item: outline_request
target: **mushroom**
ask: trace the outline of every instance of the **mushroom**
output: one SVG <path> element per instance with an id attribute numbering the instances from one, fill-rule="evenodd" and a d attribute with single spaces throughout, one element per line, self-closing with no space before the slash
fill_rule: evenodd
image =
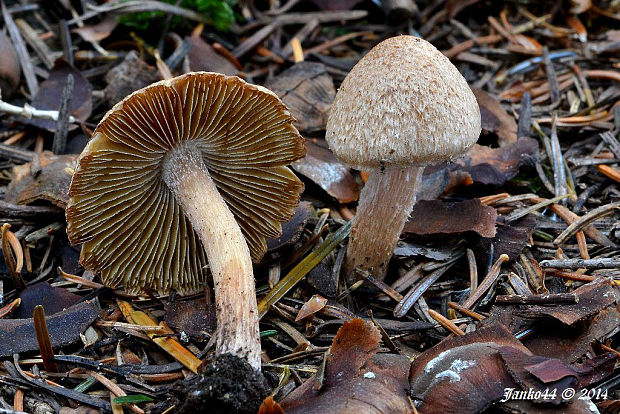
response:
<path id="1" fill-rule="evenodd" d="M 122 285 L 130 294 L 152 289 L 163 295 L 173 290 L 181 294 L 196 292 L 202 287 L 208 266 L 214 282 L 217 320 L 216 349 L 217 354 L 229 353 L 246 358 L 253 368 L 260 369 L 260 343 L 252 261 L 260 261 L 266 250 L 266 239 L 280 236 L 281 224 L 292 216 L 304 186 L 286 165 L 305 154 L 304 140 L 292 124 L 293 120 L 285 106 L 275 94 L 262 87 L 249 84 L 238 78 L 207 72 L 198 72 L 155 83 L 128 96 L 105 115 L 80 157 L 69 191 L 70 200 L 66 211 L 68 236 L 72 244 L 83 243 L 80 262 L 85 268 L 100 273 L 105 284 L 112 287 Z"/>
<path id="2" fill-rule="evenodd" d="M 404 225 L 413 207 L 424 166 L 449 160 L 464 153 L 476 142 L 481 130 L 481 119 L 477 101 L 464 78 L 445 56 L 425 40 L 412 36 L 396 36 L 381 42 L 356 64 L 344 80 L 337 94 L 328 119 L 326 136 L 329 146 L 339 159 L 353 168 L 372 171 L 362 192 L 353 224 L 345 262 L 345 271 L 349 280 L 355 280 L 355 268 L 365 270 L 382 279 Z"/>

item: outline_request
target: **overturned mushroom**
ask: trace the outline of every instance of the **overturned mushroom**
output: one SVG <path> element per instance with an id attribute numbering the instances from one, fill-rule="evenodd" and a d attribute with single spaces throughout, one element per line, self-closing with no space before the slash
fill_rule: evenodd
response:
<path id="1" fill-rule="evenodd" d="M 151 289 L 163 294 L 173 291 L 184 294 L 199 290 L 205 279 L 207 260 L 214 281 L 217 314 L 216 353 L 230 353 L 246 358 L 255 369 L 260 369 L 260 346 L 252 261 L 260 260 L 266 250 L 265 237 L 279 237 L 282 222 L 291 218 L 304 186 L 285 165 L 303 156 L 305 151 L 303 139 L 292 125 L 293 120 L 283 103 L 267 89 L 249 84 L 238 78 L 212 73 L 198 72 L 159 82 L 133 93 L 111 109 L 97 127 L 92 138 L 82 154 L 70 188 L 70 201 L 67 208 L 68 234 L 72 244 L 83 243 L 80 261 L 86 268 L 100 273 L 105 284 L 113 287 L 121 285 L 132 294 Z"/>
<path id="2" fill-rule="evenodd" d="M 383 279 L 396 243 L 415 202 L 416 191 L 424 166 L 449 160 L 462 154 L 476 142 L 481 130 L 480 112 L 475 98 L 465 79 L 443 54 L 425 40 L 411 36 L 397 36 L 381 42 L 359 61 L 347 76 L 338 91 L 328 120 L 326 138 L 330 147 L 339 159 L 354 168 L 373 171 L 361 194 L 357 214 L 354 220 L 344 268 L 351 280 L 354 269 L 359 267 Z"/>

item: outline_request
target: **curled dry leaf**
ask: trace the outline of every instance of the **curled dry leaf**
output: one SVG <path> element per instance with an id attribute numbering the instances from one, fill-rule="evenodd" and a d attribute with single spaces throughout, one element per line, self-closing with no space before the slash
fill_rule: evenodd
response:
<path id="1" fill-rule="evenodd" d="M 515 391 L 528 390 L 540 391 L 541 398 L 536 400 L 531 398 L 527 403 L 529 407 L 532 402 L 560 404 L 567 401 L 562 400 L 562 391 L 568 388 L 578 388 L 581 384 L 580 378 L 591 378 L 581 374 L 578 369 L 570 366 L 558 359 L 536 356 L 522 344 L 502 324 L 493 324 L 462 336 L 448 338 L 416 358 L 412 364 L 410 374 L 411 392 L 419 413 L 477 413 L 505 398 L 507 389 Z M 542 398 L 545 389 L 556 389 L 555 399 L 551 400 Z M 607 366 L 606 374 L 599 376 L 603 378 L 611 373 L 609 362 L 599 362 L 597 366 Z M 582 409 L 581 402 L 575 400 L 569 405 L 562 405 L 562 409 L 576 404 Z M 568 408 L 565 412 L 581 412 Z M 515 406 L 520 409 L 520 402 L 516 402 Z M 586 370 L 590 376 L 593 370 Z"/>
<path id="2" fill-rule="evenodd" d="M 97 42 L 106 38 L 111 34 L 118 24 L 118 20 L 116 16 L 112 15 L 109 15 L 99 23 L 92 25 L 85 25 L 82 27 L 78 27 L 72 30 L 75 33 L 79 34 L 85 41 L 92 42 Z"/>
<path id="3" fill-rule="evenodd" d="M 4 99 L 8 99 L 13 93 L 16 90 L 20 80 L 20 67 L 18 57 L 12 42 L 6 34 L 2 31 L 0 31 L 0 56 L 3 56 L 0 60 L 0 96 Z"/>
<path id="4" fill-rule="evenodd" d="M 456 163 L 461 169 L 469 173 L 473 181 L 480 184 L 501 185 L 517 175 L 521 167 L 533 164 L 538 154 L 538 142 L 532 138 L 522 137 L 515 142 L 499 148 L 492 148 L 475 144 L 469 152 L 463 157 L 457 160 Z"/>
<path id="5" fill-rule="evenodd" d="M 187 55 L 189 62 L 190 69 L 193 71 L 205 71 L 221 73 L 228 75 L 237 75 L 239 71 L 237 69 L 230 61 L 218 53 L 213 47 L 198 36 L 189 36 L 184 39 L 191 45 L 191 47 Z"/>
<path id="6" fill-rule="evenodd" d="M 343 324 L 334 339 L 331 349 L 326 358 L 323 385 L 319 391 L 314 391 L 316 376 L 312 377 L 286 397 L 280 404 L 286 414 L 305 413 L 309 414 L 330 412 L 347 413 L 396 413 L 409 412 L 411 408 L 406 392 L 409 361 L 407 357 L 389 354 L 377 354 L 381 335 L 378 329 L 372 324 L 358 318 Z"/>
<path id="7" fill-rule="evenodd" d="M 301 308 L 297 315 L 295 320 L 296 322 L 302 319 L 312 315 L 324 308 L 327 303 L 327 299 L 319 295 L 313 295 Z"/>
<path id="8" fill-rule="evenodd" d="M 508 114 L 497 100 L 492 96 L 481 89 L 472 87 L 472 90 L 479 104 L 481 116 L 483 133 L 493 133 L 497 135 L 498 139 L 498 143 L 500 147 L 517 141 L 517 124 L 514 118 Z"/>
<path id="9" fill-rule="evenodd" d="M 336 91 L 331 77 L 327 72 L 325 66 L 321 63 L 303 61 L 294 65 L 277 76 L 267 81 L 265 86 L 274 91 L 287 106 L 295 120 L 295 126 L 302 132 L 312 132 L 324 130 L 326 126 L 328 116 L 335 97 Z"/>
<path id="10" fill-rule="evenodd" d="M 74 85 L 71 100 L 71 115 L 80 121 L 84 122 L 90 115 L 92 111 L 92 86 L 84 76 L 76 69 L 63 60 L 58 59 L 46 80 L 40 84 L 40 87 L 32 102 L 32 106 L 40 110 L 59 110 L 61 102 L 61 96 L 67 80 L 67 75 L 72 75 L 74 80 Z M 56 129 L 56 121 L 41 119 L 30 119 L 28 123 L 35 126 L 52 131 Z M 77 128 L 77 125 L 71 124 L 68 128 L 73 129 Z"/>
<path id="11" fill-rule="evenodd" d="M 305 176 L 311 180 L 333 197 L 343 204 L 355 201 L 359 198 L 360 189 L 358 184 L 348 168 L 336 158 L 332 152 L 328 150 L 323 140 L 310 140 L 306 139 L 306 156 L 300 160 L 293 163 L 292 168 L 297 172 Z"/>
<path id="12" fill-rule="evenodd" d="M 484 237 L 493 237 L 496 233 L 496 225 L 497 211 L 492 207 L 483 205 L 478 198 L 459 202 L 444 202 L 437 200 L 422 200 L 415 205 L 404 228 L 402 233 L 420 235 L 461 233 L 469 231 L 473 231 Z"/>
<path id="13" fill-rule="evenodd" d="M 99 316 L 99 312 L 91 302 L 82 302 L 54 315 L 47 317 L 46 319 L 52 345 L 54 348 L 67 346 L 80 341 L 80 334 Z M 35 335 L 34 323 L 32 318 L 25 319 L 0 319 L 0 357 L 9 357 L 16 353 L 30 352 L 38 349 L 38 345 Z"/>
<path id="14" fill-rule="evenodd" d="M 39 169 L 36 174 L 32 174 L 32 163 L 27 163 L 13 167 L 12 174 L 12 179 L 7 188 L 5 199 L 6 201 L 17 204 L 28 204 L 44 200 L 64 209 L 68 202 L 68 191 L 72 177 L 71 170 L 75 168 L 78 155 L 74 154 L 56 155 L 49 151 L 45 151 L 40 154 L 38 159 Z"/>
<path id="15" fill-rule="evenodd" d="M 476 253 L 480 263 L 487 263 L 490 255 L 498 257 L 502 254 L 506 254 L 513 261 L 520 255 L 527 244 L 531 233 L 534 229 L 536 225 L 536 218 L 532 214 L 527 216 L 504 225 L 498 226 L 496 234 L 493 238 L 484 238 L 479 241 Z"/>

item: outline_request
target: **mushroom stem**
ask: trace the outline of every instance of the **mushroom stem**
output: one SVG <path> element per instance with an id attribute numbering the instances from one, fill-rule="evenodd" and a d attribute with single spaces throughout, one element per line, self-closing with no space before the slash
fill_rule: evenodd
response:
<path id="1" fill-rule="evenodd" d="M 217 328 L 215 341 L 217 354 L 230 353 L 246 359 L 253 368 L 257 370 L 261 368 L 258 316 L 253 270 L 248 246 L 239 226 L 224 200 L 221 196 L 204 163 L 199 148 L 190 141 L 173 149 L 168 155 L 164 164 L 163 179 L 174 195 L 199 237 L 206 251 L 214 283 L 217 323 Z"/>
<path id="2" fill-rule="evenodd" d="M 353 222 L 350 239 L 347 250 L 345 265 L 345 272 L 350 283 L 358 279 L 354 269 L 358 268 L 367 271 L 377 278 L 384 279 L 388 264 L 406 221 L 416 201 L 416 194 L 421 178 L 424 167 L 416 167 L 400 168 L 391 168 L 373 171 L 361 193 L 356 215 Z"/>

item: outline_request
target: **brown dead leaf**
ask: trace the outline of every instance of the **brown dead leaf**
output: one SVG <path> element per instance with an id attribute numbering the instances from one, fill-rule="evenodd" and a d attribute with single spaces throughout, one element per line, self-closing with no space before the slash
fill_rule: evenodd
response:
<path id="1" fill-rule="evenodd" d="M 514 118 L 507 113 L 496 99 L 486 92 L 478 88 L 472 87 L 472 90 L 478 102 L 480 109 L 483 133 L 493 133 L 497 135 L 498 139 L 498 143 L 500 147 L 517 141 L 517 124 Z"/>
<path id="2" fill-rule="evenodd" d="M 358 200 L 360 191 L 359 186 L 352 174 L 350 173 L 349 168 L 339 161 L 327 147 L 323 140 L 314 140 L 306 139 L 306 156 L 300 160 L 293 163 L 292 168 L 312 181 L 341 203 L 347 203 Z"/>
<path id="3" fill-rule="evenodd" d="M 505 387 L 519 388 L 507 372 L 497 350 L 501 346 L 508 346 L 528 352 L 503 325 L 488 326 L 462 336 L 449 337 L 420 355 L 412 363 L 410 373 L 411 392 L 419 413 L 472 413 L 481 411 L 493 402 L 502 399 Z"/>
<path id="4" fill-rule="evenodd" d="M 277 94 L 287 106 L 295 120 L 295 126 L 302 132 L 308 133 L 325 130 L 328 116 L 335 97 L 336 91 L 331 77 L 327 72 L 325 66 L 321 63 L 303 61 L 296 64 L 266 82 L 265 86 Z"/>
<path id="5" fill-rule="evenodd" d="M 527 244 L 531 233 L 536 225 L 536 218 L 531 214 L 507 224 L 497 226 L 496 235 L 492 238 L 484 238 L 479 241 L 476 253 L 480 263 L 487 263 L 491 254 L 496 258 L 505 253 L 513 261 L 520 255 Z"/>
<path id="6" fill-rule="evenodd" d="M 33 285 L 29 286 L 20 293 L 21 304 L 14 312 L 14 319 L 23 319 L 32 317 L 34 308 L 39 305 L 43 306 L 45 313 L 48 317 L 64 310 L 68 308 L 79 301 L 81 297 L 68 291 L 63 288 L 53 287 L 46 282 L 40 282 Z"/>
<path id="7" fill-rule="evenodd" d="M 293 216 L 289 221 L 282 224 L 282 235 L 276 239 L 272 239 L 270 238 L 266 240 L 268 250 L 274 250 L 286 245 L 289 245 L 297 242 L 310 217 L 316 215 L 312 203 L 302 200 L 296 208 Z"/>
<path id="8" fill-rule="evenodd" d="M 302 319 L 312 315 L 324 308 L 327 303 L 327 299 L 319 295 L 313 295 L 300 309 L 295 320 L 296 322 Z"/>
<path id="9" fill-rule="evenodd" d="M 85 41 L 90 42 L 97 42 L 102 40 L 108 37 L 116 27 L 118 24 L 118 18 L 113 15 L 109 15 L 99 23 L 92 25 L 86 25 L 73 29 L 72 32 L 79 34 Z"/>
<path id="10" fill-rule="evenodd" d="M 68 75 L 72 75 L 74 80 L 74 84 L 71 102 L 71 115 L 80 121 L 85 122 L 92 112 L 92 87 L 88 80 L 76 69 L 64 60 L 58 59 L 46 80 L 40 84 L 40 88 L 31 103 L 33 107 L 43 110 L 58 110 L 60 106 L 62 92 L 65 86 Z M 56 121 L 40 119 L 29 119 L 28 123 L 37 127 L 51 131 L 56 129 Z M 77 128 L 77 125 L 71 124 L 68 128 L 73 129 Z"/>
<path id="11" fill-rule="evenodd" d="M 463 170 L 469 173 L 472 179 L 476 183 L 494 185 L 499 186 L 517 175 L 520 167 L 533 164 L 538 155 L 538 142 L 532 138 L 522 137 L 515 142 L 499 148 L 492 148 L 476 144 L 466 153 L 464 157 L 458 159 L 454 162 Z"/>
<path id="12" fill-rule="evenodd" d="M 189 61 L 190 69 L 193 71 L 205 71 L 222 73 L 231 76 L 237 75 L 239 72 L 233 63 L 218 53 L 213 47 L 198 36 L 188 36 L 184 38 L 191 46 L 187 56 Z"/>
<path id="13" fill-rule="evenodd" d="M 409 361 L 407 357 L 390 354 L 377 354 L 381 335 L 378 329 L 372 324 L 358 318 L 343 324 L 333 341 L 331 351 L 327 356 L 325 367 L 323 386 L 318 392 L 313 390 L 316 379 L 315 375 L 292 392 L 280 403 L 286 414 L 302 413 L 307 414 L 331 412 L 346 413 L 386 413 L 400 413 L 407 412 L 411 409 L 407 396 L 407 375 L 409 368 Z"/>
<path id="14" fill-rule="evenodd" d="M 478 199 L 456 202 L 443 202 L 439 200 L 423 200 L 416 203 L 404 228 L 402 233 L 409 234 L 425 235 L 432 234 L 451 234 L 472 231 L 477 233 L 483 237 L 493 237 L 496 233 L 496 227 L 497 211 L 492 207 L 484 205 Z"/>
<path id="15" fill-rule="evenodd" d="M 175 332 L 184 332 L 193 338 L 204 340 L 207 335 L 213 333 L 216 328 L 215 305 L 205 303 L 204 298 L 199 299 L 169 302 L 165 307 L 166 312 L 165 321 Z"/>
<path id="16" fill-rule="evenodd" d="M 55 348 L 70 345 L 80 340 L 80 334 L 99 316 L 99 312 L 91 302 L 82 302 L 70 307 L 68 309 L 46 318 L 52 346 Z M 9 357 L 17 353 L 30 352 L 38 350 L 38 344 L 35 336 L 34 323 L 32 318 L 25 319 L 0 319 L 0 357 Z"/>
<path id="17" fill-rule="evenodd" d="M 13 167 L 12 174 L 12 179 L 7 188 L 5 199 L 6 201 L 17 204 L 28 204 L 43 200 L 48 201 L 53 204 L 64 209 L 68 201 L 68 193 L 69 187 L 72 177 L 70 170 L 75 168 L 78 155 L 74 154 L 56 155 L 49 151 L 45 151 L 39 155 L 38 161 L 40 169 L 33 176 L 32 169 L 32 163 L 27 163 Z"/>
<path id="18" fill-rule="evenodd" d="M 6 100 L 11 96 L 18 86 L 19 84 L 21 72 L 18 57 L 12 42 L 6 34 L 2 31 L 0 31 L 0 56 L 3 56 L 0 60 L 0 93 L 2 98 Z"/>

